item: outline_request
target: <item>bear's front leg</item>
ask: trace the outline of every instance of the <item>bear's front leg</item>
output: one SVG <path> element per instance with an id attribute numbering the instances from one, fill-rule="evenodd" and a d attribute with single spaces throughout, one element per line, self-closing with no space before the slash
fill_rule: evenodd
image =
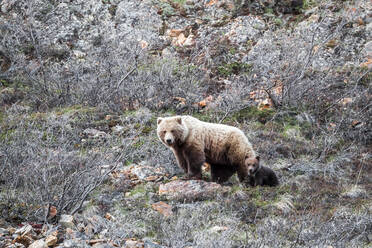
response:
<path id="1" fill-rule="evenodd" d="M 263 177 L 259 176 L 260 177 L 256 177 L 255 180 L 255 186 L 264 186 L 264 181 Z"/>
<path id="2" fill-rule="evenodd" d="M 184 155 L 181 150 L 176 149 L 172 149 L 177 161 L 179 167 L 184 170 L 185 173 L 188 174 L 188 164 L 185 158 L 184 159 Z"/>
<path id="3" fill-rule="evenodd" d="M 185 149 L 184 154 L 186 156 L 184 156 L 187 161 L 188 169 L 188 175 L 189 179 L 194 179 L 198 180 L 202 179 L 201 168 L 205 161 L 205 155 L 203 150 L 192 147 L 188 147 L 188 149 Z"/>

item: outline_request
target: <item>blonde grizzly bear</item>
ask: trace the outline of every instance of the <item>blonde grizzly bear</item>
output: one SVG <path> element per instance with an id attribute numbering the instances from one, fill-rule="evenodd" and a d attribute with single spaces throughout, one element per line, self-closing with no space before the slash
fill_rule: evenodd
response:
<path id="1" fill-rule="evenodd" d="M 172 150 L 176 158 L 179 167 L 183 169 L 189 179 L 201 179 L 201 168 L 204 162 L 211 164 L 211 180 L 220 183 L 227 181 L 236 171 L 241 182 L 246 178 L 245 161 L 246 157 L 255 157 L 255 153 L 250 142 L 241 130 L 235 127 L 221 124 L 207 123 L 190 116 L 177 116 L 173 117 L 157 118 L 157 134 L 162 143 Z"/>

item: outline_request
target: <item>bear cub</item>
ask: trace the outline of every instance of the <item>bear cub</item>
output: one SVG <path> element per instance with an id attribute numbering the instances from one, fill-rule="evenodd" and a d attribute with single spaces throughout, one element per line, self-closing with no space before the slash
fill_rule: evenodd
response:
<path id="1" fill-rule="evenodd" d="M 254 158 L 246 158 L 245 162 L 247 177 L 247 181 L 250 185 L 254 187 L 258 185 L 261 186 L 275 186 L 279 185 L 279 182 L 277 177 L 274 171 L 271 169 L 267 167 L 260 165 L 260 158 L 261 157 L 257 156 Z"/>

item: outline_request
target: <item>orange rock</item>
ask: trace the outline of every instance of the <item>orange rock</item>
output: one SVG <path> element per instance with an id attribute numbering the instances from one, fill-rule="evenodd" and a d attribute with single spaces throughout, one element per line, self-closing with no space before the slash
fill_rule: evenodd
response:
<path id="1" fill-rule="evenodd" d="M 152 203 L 152 208 L 157 211 L 161 214 L 165 216 L 166 217 L 168 217 L 172 215 L 173 214 L 172 210 L 172 206 L 171 206 L 164 202 L 161 201 L 153 204 Z"/>
<path id="2" fill-rule="evenodd" d="M 155 181 L 160 178 L 157 176 L 149 176 L 145 178 L 145 181 Z"/>
<path id="3" fill-rule="evenodd" d="M 214 4 L 218 3 L 218 0 L 210 0 L 206 5 L 207 7 L 210 6 L 214 5 Z"/>
<path id="4" fill-rule="evenodd" d="M 171 37 L 177 37 L 183 32 L 185 31 L 182 29 L 172 29 L 167 31 L 167 35 Z"/>
<path id="5" fill-rule="evenodd" d="M 115 220 L 115 219 L 110 213 L 106 213 L 104 217 L 109 220 Z"/>

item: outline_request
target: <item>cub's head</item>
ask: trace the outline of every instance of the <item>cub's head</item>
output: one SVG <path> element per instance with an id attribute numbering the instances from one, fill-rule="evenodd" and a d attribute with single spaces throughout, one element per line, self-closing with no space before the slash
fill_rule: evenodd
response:
<path id="1" fill-rule="evenodd" d="M 260 162 L 259 164 L 260 157 L 258 156 L 254 157 L 246 157 L 245 162 L 245 166 L 248 176 L 254 176 L 256 173 L 260 168 Z"/>
<path id="2" fill-rule="evenodd" d="M 176 116 L 174 117 L 167 117 L 163 118 L 159 117 L 157 120 L 157 134 L 159 138 L 166 146 L 170 146 L 181 145 L 185 141 L 187 136 L 188 136 L 189 131 L 187 127 L 183 121 L 181 116 Z"/>

